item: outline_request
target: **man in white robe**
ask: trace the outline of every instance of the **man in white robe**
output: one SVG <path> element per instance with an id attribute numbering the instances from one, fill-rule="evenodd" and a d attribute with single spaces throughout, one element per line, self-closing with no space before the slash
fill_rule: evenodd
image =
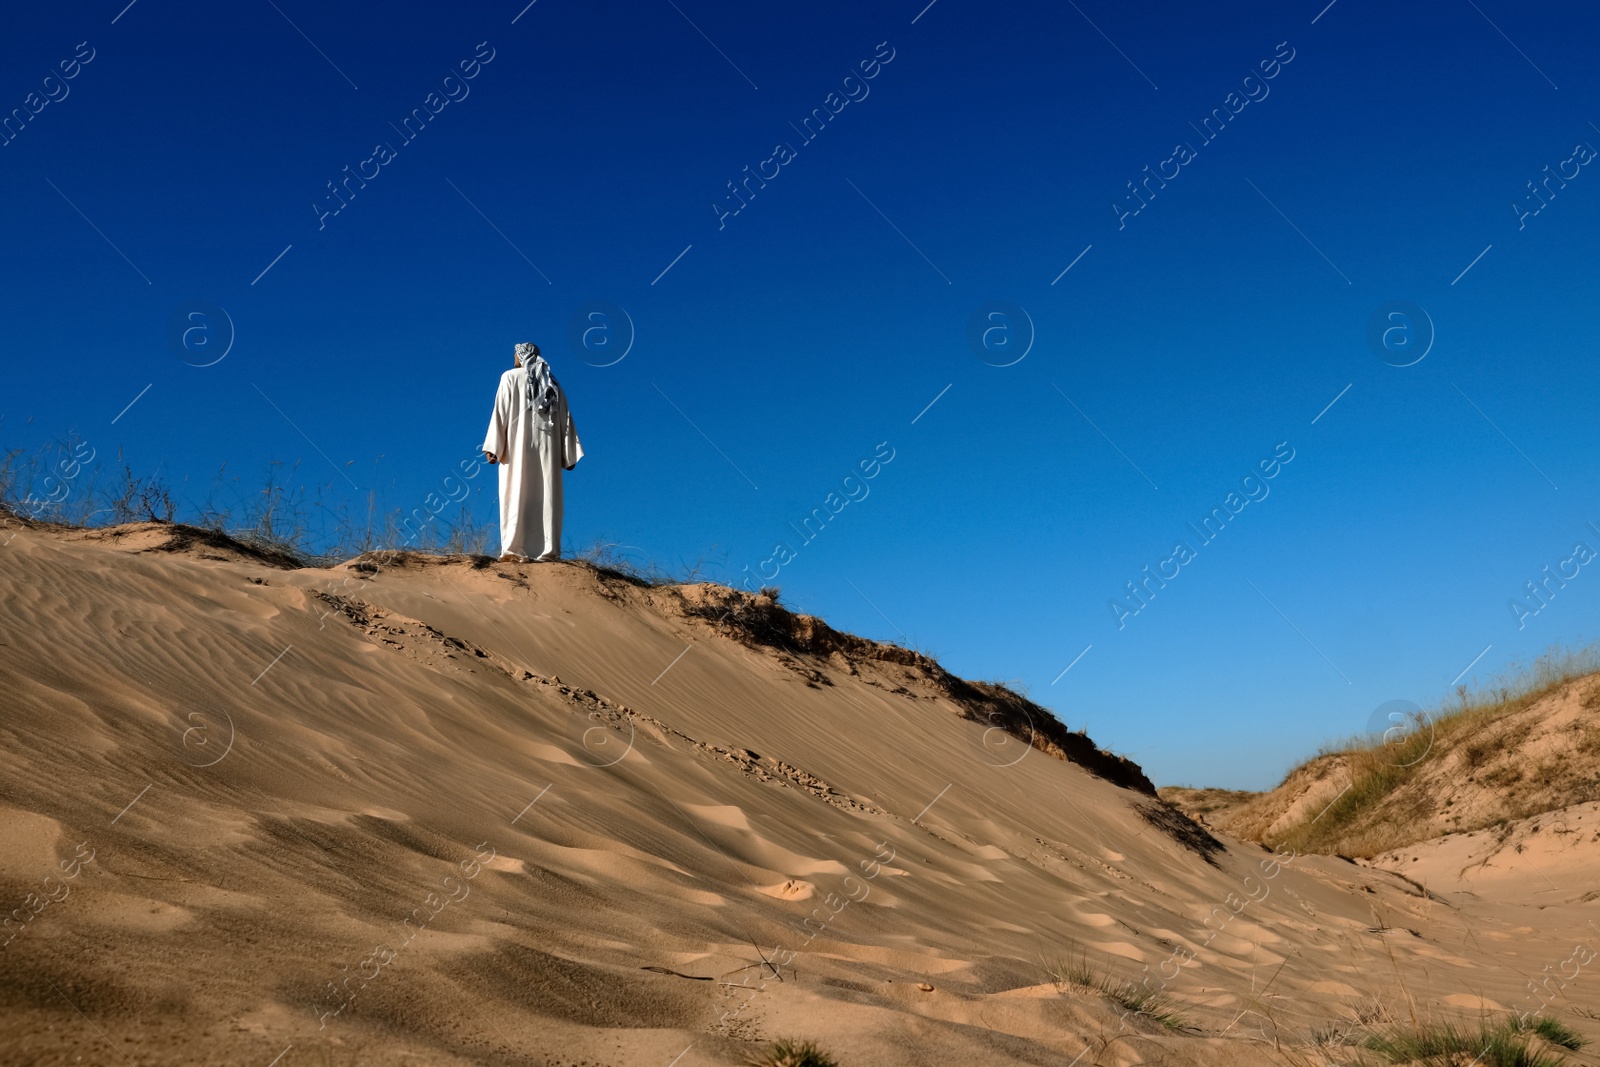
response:
<path id="1" fill-rule="evenodd" d="M 499 464 L 499 494 L 502 561 L 549 561 L 559 559 L 563 516 L 562 471 L 573 469 L 583 454 L 565 396 L 535 344 L 522 343 L 515 346 L 515 367 L 502 375 L 483 448 L 488 463 Z"/>

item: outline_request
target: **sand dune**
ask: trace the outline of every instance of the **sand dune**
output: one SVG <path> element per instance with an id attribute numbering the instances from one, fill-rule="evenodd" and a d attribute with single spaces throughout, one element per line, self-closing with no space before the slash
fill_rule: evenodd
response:
<path id="1" fill-rule="evenodd" d="M 1464 834 L 1364 865 L 1212 837 L 1156 800 L 1142 774 L 1001 691 L 952 680 L 923 658 L 827 630 L 716 588 L 649 589 L 577 564 L 518 566 L 410 557 L 312 569 L 150 526 L 94 532 L 25 528 L 0 553 L 6 628 L 0 640 L 0 888 L 13 909 L 4 934 L 0 1059 L 9 1064 L 737 1064 L 777 1035 L 816 1040 L 848 1065 L 1352 1062 L 1353 1048 L 1313 1044 L 1313 1031 L 1359 1032 L 1357 1020 L 1476 1019 L 1485 1011 L 1532 1010 L 1527 980 L 1572 958 L 1575 942 L 1595 944 L 1595 805 L 1512 840 L 1485 863 Z M 1174 1027 L 1051 977 L 1074 955 L 1119 980 L 1142 980 L 1182 1018 Z M 1595 1038 L 1600 964 L 1588 965 L 1540 1010 Z M 751 618 L 790 628 L 766 638 Z"/>
<path id="2" fill-rule="evenodd" d="M 1311 823 L 1320 821 L 1324 850 L 1374 857 L 1408 844 L 1488 830 L 1501 841 L 1515 833 L 1514 826 L 1600 800 L 1600 676 L 1587 675 L 1549 682 L 1547 689 L 1467 712 L 1423 713 L 1384 742 L 1317 756 L 1291 771 L 1277 788 L 1261 793 L 1207 789 L 1167 788 L 1160 793 L 1212 826 L 1251 840 L 1273 843 L 1302 840 Z M 1386 780 L 1382 786 L 1363 790 L 1369 797 L 1358 805 L 1331 806 L 1356 784 L 1370 785 L 1377 776 Z"/>

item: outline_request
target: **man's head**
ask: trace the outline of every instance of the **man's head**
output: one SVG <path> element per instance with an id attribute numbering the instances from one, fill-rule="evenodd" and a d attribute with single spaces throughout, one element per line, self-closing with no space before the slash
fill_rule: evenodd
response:
<path id="1" fill-rule="evenodd" d="M 514 359 L 513 364 L 514 368 L 523 366 L 532 359 L 538 358 L 541 354 L 538 345 L 531 343 L 519 343 L 514 346 Z"/>

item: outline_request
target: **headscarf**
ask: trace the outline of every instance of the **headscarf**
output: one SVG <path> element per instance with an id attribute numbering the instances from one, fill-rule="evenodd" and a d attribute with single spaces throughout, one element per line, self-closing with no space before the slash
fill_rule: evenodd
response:
<path id="1" fill-rule="evenodd" d="M 514 349 L 515 356 L 519 363 L 527 372 L 526 405 L 535 410 L 541 422 L 549 422 L 559 387 L 552 375 L 549 364 L 539 355 L 535 346 L 530 343 L 517 343 Z"/>

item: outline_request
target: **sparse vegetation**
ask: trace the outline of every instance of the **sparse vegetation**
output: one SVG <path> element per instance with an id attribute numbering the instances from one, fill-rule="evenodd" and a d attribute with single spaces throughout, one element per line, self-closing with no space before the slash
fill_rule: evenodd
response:
<path id="1" fill-rule="evenodd" d="M 1358 1026 L 1369 1027 L 1379 1023 L 1388 1023 L 1393 1021 L 1393 1016 L 1386 1001 L 1376 996 L 1371 996 L 1350 1008 L 1351 1021 Z"/>
<path id="2" fill-rule="evenodd" d="M 796 1042 L 785 1038 L 775 1042 L 755 1058 L 745 1060 L 747 1067 L 838 1067 L 837 1060 L 810 1041 Z"/>
<path id="3" fill-rule="evenodd" d="M 1130 980 L 1116 978 L 1109 970 L 1097 970 L 1089 961 L 1087 954 L 1074 947 L 1063 957 L 1039 960 L 1041 968 L 1059 993 L 1080 993 L 1103 996 L 1131 1012 L 1144 1016 L 1169 1029 L 1180 1030 L 1186 1025 L 1184 1019 L 1164 996 Z"/>
<path id="4" fill-rule="evenodd" d="M 471 555 L 484 553 L 495 529 L 463 502 L 452 517 L 441 500 L 437 513 L 426 507 L 408 512 L 398 507 L 379 512 L 376 494 L 368 492 L 362 509 L 334 500 L 335 482 L 311 483 L 296 464 L 272 461 L 254 482 L 220 467 L 210 487 L 173 484 L 159 472 L 140 476 L 120 452 L 111 463 L 87 441 L 74 437 L 34 451 L 14 449 L 0 456 L 0 521 L 91 528 L 149 522 L 224 535 L 236 543 L 304 565 L 337 562 L 385 546 Z"/>
<path id="5" fill-rule="evenodd" d="M 1089 963 L 1087 954 L 1073 946 L 1067 955 L 1047 958 L 1042 955 L 1038 963 L 1048 979 L 1060 993 L 1072 991 L 1098 991 L 1097 973 Z"/>
<path id="6" fill-rule="evenodd" d="M 587 547 L 577 551 L 575 558 L 588 563 L 604 577 L 619 580 L 636 587 L 651 588 L 668 583 L 668 578 L 653 563 L 641 565 L 620 551 L 625 546 L 615 543 L 598 540 Z"/>
<path id="7" fill-rule="evenodd" d="M 1197 816 L 1202 816 L 1239 807 L 1254 798 L 1257 794 L 1251 791 L 1176 785 L 1162 788 L 1160 795 L 1180 797 L 1183 809 Z"/>
<path id="8" fill-rule="evenodd" d="M 692 562 L 682 562 L 675 568 L 666 568 L 653 561 L 640 562 L 637 558 L 628 554 L 626 550 L 632 547 L 616 542 L 597 540 L 588 546 L 577 550 L 572 558 L 589 564 L 604 577 L 621 581 L 639 588 L 652 588 L 687 585 L 707 581 L 705 574 L 707 560 L 703 557 Z"/>
<path id="9" fill-rule="evenodd" d="M 1484 1021 L 1476 1031 L 1460 1029 L 1449 1023 L 1425 1025 L 1373 1035 L 1363 1045 L 1394 1064 L 1435 1064 L 1446 1067 L 1459 1063 L 1481 1064 L 1485 1067 L 1554 1067 L 1565 1060 L 1554 1048 L 1577 1049 L 1584 1044 L 1583 1039 L 1554 1019 L 1542 1017 L 1525 1022 L 1512 1017 L 1494 1025 Z"/>
<path id="10" fill-rule="evenodd" d="M 1169 1029 L 1179 1030 L 1184 1027 L 1185 1021 L 1164 998 L 1131 981 L 1116 981 L 1103 986 L 1100 991 L 1104 995 L 1127 1010 L 1144 1016 Z"/>
<path id="11" fill-rule="evenodd" d="M 110 499 L 111 523 L 116 524 L 143 521 L 172 522 L 178 506 L 169 488 L 156 477 L 141 478 L 134 475 L 130 466 L 123 462 L 118 487 Z"/>
<path id="12" fill-rule="evenodd" d="M 1515 668 L 1481 689 L 1458 688 L 1453 704 L 1437 713 L 1423 713 L 1402 733 L 1386 739 L 1366 737 L 1324 747 L 1319 758 L 1340 760 L 1351 785 L 1324 809 L 1308 811 L 1301 822 L 1263 839 L 1269 844 L 1310 852 L 1372 855 L 1411 843 L 1445 804 L 1431 789 L 1401 789 L 1435 760 L 1454 759 L 1464 776 L 1506 794 L 1505 810 L 1517 819 L 1548 809 L 1530 798 L 1549 794 L 1570 783 L 1574 792 L 1556 798 L 1562 805 L 1600 798 L 1600 790 L 1584 785 L 1566 761 L 1556 760 L 1533 766 L 1504 761 L 1507 754 L 1517 753 L 1536 725 L 1530 721 L 1505 721 L 1584 676 L 1600 671 L 1599 641 L 1576 649 L 1552 648 L 1525 668 Z M 1600 729 L 1586 727 L 1573 747 L 1581 752 L 1600 751 Z M 1600 686 L 1589 686 L 1584 706 L 1600 702 Z M 1494 822 L 1492 816 L 1477 825 L 1451 825 L 1454 830 L 1479 829 Z"/>
<path id="13" fill-rule="evenodd" d="M 1312 1028 L 1311 1033 L 1311 1045 L 1321 1048 L 1359 1046 L 1362 1041 L 1360 1035 L 1344 1027 L 1338 1026 L 1323 1028 Z"/>
<path id="14" fill-rule="evenodd" d="M 1491 786 L 1503 789 L 1515 784 L 1523 779 L 1524 773 L 1522 768 L 1515 765 L 1497 768 L 1483 776 L 1482 781 Z"/>
<path id="15" fill-rule="evenodd" d="M 1475 769 L 1484 765 L 1496 751 L 1497 746 L 1492 738 L 1485 736 L 1464 745 L 1461 750 L 1463 761 L 1468 769 Z"/>

